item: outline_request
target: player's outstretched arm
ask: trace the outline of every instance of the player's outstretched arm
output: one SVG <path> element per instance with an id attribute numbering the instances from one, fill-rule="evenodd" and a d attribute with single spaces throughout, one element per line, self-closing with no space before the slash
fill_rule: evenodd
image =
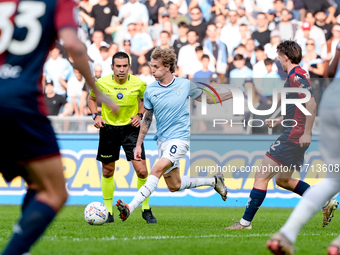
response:
<path id="1" fill-rule="evenodd" d="M 74 60 L 74 67 L 82 74 L 85 79 L 87 83 L 93 90 L 96 95 L 98 101 L 106 104 L 110 108 L 111 108 L 113 112 L 118 112 L 118 107 L 112 100 L 105 96 L 99 91 L 94 82 L 90 69 L 88 62 L 88 57 L 85 45 L 78 39 L 76 31 L 72 28 L 66 27 L 58 31 L 58 35 L 64 42 L 64 46 Z"/>
<path id="2" fill-rule="evenodd" d="M 334 57 L 334 58 L 329 66 L 327 70 L 327 74 L 329 78 L 334 78 L 334 76 L 335 76 L 340 57 L 340 43 L 338 43 L 335 56 Z"/>
<path id="3" fill-rule="evenodd" d="M 306 116 L 306 121 L 304 133 L 300 138 L 299 141 L 301 147 L 308 146 L 311 142 L 311 136 L 313 124 L 315 119 L 316 112 L 316 108 L 317 106 L 314 97 L 310 97 L 312 98 L 306 103 L 306 109 L 312 114 Z"/>
<path id="4" fill-rule="evenodd" d="M 135 161 L 136 160 L 141 160 L 141 153 L 142 151 L 141 146 L 148 131 L 152 122 L 153 114 L 154 110 L 152 109 L 150 110 L 146 109 L 144 117 L 140 130 L 136 147 L 134 154 Z"/>

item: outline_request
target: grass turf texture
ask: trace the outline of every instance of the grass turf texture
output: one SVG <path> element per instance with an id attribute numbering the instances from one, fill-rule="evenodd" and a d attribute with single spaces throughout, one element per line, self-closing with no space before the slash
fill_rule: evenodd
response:
<path id="1" fill-rule="evenodd" d="M 199 254 L 270 254 L 265 248 L 267 239 L 284 224 L 293 209 L 271 208 L 261 208 L 255 218 L 252 230 L 224 230 L 228 226 L 233 224 L 232 218 L 240 219 L 243 214 L 244 208 L 215 208 L 181 207 L 153 207 L 153 212 L 157 219 L 159 224 L 149 225 L 142 219 L 140 208 L 136 209 L 126 222 L 122 222 L 118 216 L 118 211 L 114 209 L 115 222 L 98 226 L 92 226 L 85 222 L 83 215 L 84 206 L 66 206 L 46 232 L 44 236 L 31 250 L 32 255 L 45 254 L 60 254 L 64 255 L 73 254 Z M 340 221 L 337 217 L 337 211 L 335 217 L 328 227 L 322 229 L 322 215 L 320 211 L 305 227 L 300 233 L 296 245 L 296 254 L 327 254 L 327 248 L 330 242 L 339 234 Z M 0 236 L 0 247 L 4 247 L 13 225 L 16 221 L 20 213 L 20 206 L 0 206 L 1 231 Z"/>

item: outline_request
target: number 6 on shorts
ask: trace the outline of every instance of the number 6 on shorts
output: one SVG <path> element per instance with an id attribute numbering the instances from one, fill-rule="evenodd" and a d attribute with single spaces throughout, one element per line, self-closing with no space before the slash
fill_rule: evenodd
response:
<path id="1" fill-rule="evenodd" d="M 170 152 L 173 154 L 175 154 L 177 150 L 177 146 L 176 145 L 172 145 L 171 149 L 170 147 Z"/>

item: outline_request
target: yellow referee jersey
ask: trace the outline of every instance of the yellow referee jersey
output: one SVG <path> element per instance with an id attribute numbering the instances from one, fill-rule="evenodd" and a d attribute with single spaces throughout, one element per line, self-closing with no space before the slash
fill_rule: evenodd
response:
<path id="1" fill-rule="evenodd" d="M 111 110 L 106 104 L 102 104 L 102 117 L 108 125 L 121 126 L 128 125 L 131 121 L 130 117 L 137 115 L 139 109 L 139 105 L 138 98 L 143 99 L 146 87 L 146 83 L 141 80 L 135 76 L 129 74 L 127 81 L 123 84 L 118 84 L 114 79 L 114 75 L 108 75 L 101 78 L 96 81 L 96 84 L 99 90 L 105 95 L 111 98 L 119 107 L 118 115 L 114 115 Z M 92 89 L 90 94 L 92 97 L 96 97 Z"/>

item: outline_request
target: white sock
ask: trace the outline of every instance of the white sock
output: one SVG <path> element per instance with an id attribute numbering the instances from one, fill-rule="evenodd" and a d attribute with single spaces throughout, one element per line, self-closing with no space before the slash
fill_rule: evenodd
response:
<path id="1" fill-rule="evenodd" d="M 252 223 L 251 222 L 246 220 L 242 218 L 240 221 L 240 224 L 244 226 L 248 226 Z"/>
<path id="2" fill-rule="evenodd" d="M 143 202 L 151 195 L 156 188 L 158 184 L 159 180 L 156 176 L 152 175 L 149 175 L 147 180 L 145 184 L 138 190 L 137 194 L 133 199 L 129 205 L 130 214 Z"/>
<path id="3" fill-rule="evenodd" d="M 332 198 L 335 194 L 339 192 L 340 188 L 340 178 L 334 178 L 332 179 L 328 178 L 321 181 L 321 182 L 314 186 L 308 189 L 303 196 L 301 200 L 295 208 L 286 223 L 280 230 L 292 243 L 295 243 L 297 236 L 299 232 L 302 228 L 324 204 L 325 202 Z"/>
<path id="4" fill-rule="evenodd" d="M 186 189 L 189 189 L 201 186 L 208 186 L 215 187 L 215 177 L 201 178 L 193 178 L 188 175 L 180 177 L 181 179 L 181 186 L 179 190 L 178 191 Z"/>

